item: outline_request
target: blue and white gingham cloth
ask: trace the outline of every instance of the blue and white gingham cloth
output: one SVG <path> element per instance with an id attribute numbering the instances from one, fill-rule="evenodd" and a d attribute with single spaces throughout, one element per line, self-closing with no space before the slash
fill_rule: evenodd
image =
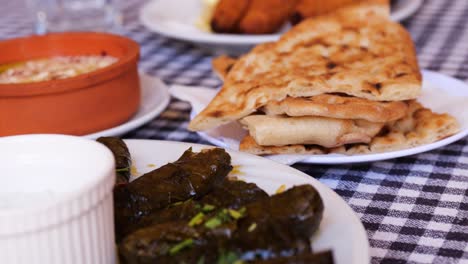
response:
<path id="1" fill-rule="evenodd" d="M 334 190 L 345 199 L 360 217 L 368 233 L 371 247 L 372 263 L 468 263 L 468 140 L 464 139 L 455 143 L 437 150 L 418 155 L 386 161 L 357 165 L 324 166 L 303 164 L 296 164 L 294 167 L 316 178 Z M 413 16 L 403 23 L 410 32 L 416 44 L 420 64 L 422 68 L 440 72 L 464 80 L 468 80 L 468 0 L 425 0 L 421 9 Z M 138 22 L 138 9 L 143 2 L 139 0 L 121 1 L 120 6 L 124 15 L 124 26 L 123 33 L 141 44 L 141 56 L 140 67 L 143 71 L 163 79 L 166 83 L 215 87 L 219 86 L 220 82 L 211 71 L 211 55 L 187 43 L 165 38 L 148 31 Z M 167 109 L 159 116 L 146 125 L 126 134 L 126 138 L 157 139 L 204 143 L 197 134 L 188 132 L 186 128 L 189 120 L 190 106 L 184 102 L 172 100 Z M 0 39 L 4 39 L 33 34 L 33 18 L 28 14 L 24 3 L 20 0 L 0 0 Z"/>

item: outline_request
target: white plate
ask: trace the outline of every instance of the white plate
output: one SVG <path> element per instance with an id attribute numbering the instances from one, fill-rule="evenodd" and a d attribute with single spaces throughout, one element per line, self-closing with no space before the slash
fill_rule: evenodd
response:
<path id="1" fill-rule="evenodd" d="M 159 79 L 143 73 L 140 73 L 141 95 L 141 104 L 138 111 L 131 119 L 124 123 L 115 127 L 83 136 L 87 138 L 94 139 L 103 136 L 119 136 L 136 128 L 148 122 L 160 114 L 167 106 L 170 100 L 170 97 L 167 86 Z"/>
<path id="2" fill-rule="evenodd" d="M 408 149 L 383 153 L 348 156 L 340 154 L 312 155 L 303 156 L 297 155 L 273 155 L 268 157 L 276 161 L 288 164 L 292 164 L 296 162 L 302 162 L 314 164 L 343 164 L 350 163 L 369 162 L 389 159 L 412 155 L 432 150 L 447 145 L 468 136 L 468 112 L 465 105 L 468 101 L 468 85 L 462 81 L 435 72 L 427 71 L 423 71 L 423 86 L 422 94 L 417 100 L 437 113 L 448 113 L 454 116 L 460 124 L 461 130 L 459 133 L 452 136 L 436 142 Z M 215 145 L 223 147 L 233 147 L 233 142 L 239 142 L 246 133 L 237 123 L 231 123 L 208 131 L 198 133 L 202 138 Z M 192 119 L 196 113 L 192 112 L 191 117 Z"/>
<path id="3" fill-rule="evenodd" d="M 368 238 L 361 222 L 351 208 L 334 192 L 313 178 L 293 168 L 256 156 L 234 151 L 228 151 L 232 158 L 232 165 L 240 165 L 241 173 L 236 176 L 249 182 L 253 182 L 270 194 L 274 193 L 283 183 L 288 188 L 294 185 L 309 184 L 315 187 L 322 197 L 324 204 L 324 215 L 318 232 L 313 238 L 312 245 L 315 251 L 332 249 L 336 264 L 364 264 L 370 262 Z M 190 147 L 197 151 L 210 146 L 177 142 L 149 140 L 124 140 L 128 146 L 138 173 L 142 174 L 154 169 L 150 164 L 154 164 L 158 167 L 179 158 L 184 151 Z"/>
<path id="4" fill-rule="evenodd" d="M 261 43 L 274 41 L 278 39 L 282 32 L 287 30 L 289 26 L 284 27 L 276 34 L 256 35 L 222 34 L 205 32 L 196 27 L 195 23 L 199 18 L 203 8 L 202 0 L 152 0 L 141 7 L 139 16 L 141 23 L 151 31 L 172 38 L 195 43 L 215 53 L 220 53 L 239 54 L 247 51 L 253 45 Z M 392 10 L 392 19 L 399 21 L 408 17 L 416 11 L 421 4 L 423 0 L 397 0 Z"/>

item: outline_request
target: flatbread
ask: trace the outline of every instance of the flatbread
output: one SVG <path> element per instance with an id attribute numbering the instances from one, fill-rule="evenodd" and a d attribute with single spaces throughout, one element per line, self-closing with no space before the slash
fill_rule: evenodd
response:
<path id="1" fill-rule="evenodd" d="M 240 150 L 258 155 L 281 154 L 315 154 L 338 153 L 347 155 L 368 154 L 387 152 L 405 149 L 432 143 L 448 137 L 458 133 L 460 129 L 457 120 L 453 117 L 447 114 L 437 114 L 426 108 L 412 100 L 409 106 L 410 110 L 408 114 L 405 118 L 389 124 L 382 130 L 380 135 L 376 136 L 369 144 L 354 144 L 333 148 L 325 149 L 314 145 L 310 146 L 304 145 L 291 145 L 279 147 L 259 146 L 250 135 L 246 136 L 242 141 L 240 145 Z"/>
<path id="2" fill-rule="evenodd" d="M 319 117 L 294 117 L 278 116 L 256 115 L 251 115 L 240 120 L 240 123 L 246 127 L 250 134 L 260 146 L 282 146 L 294 144 L 315 144 L 329 148 L 352 143 L 369 143 L 374 136 L 382 129 L 385 123 L 374 123 L 362 120 L 348 120 Z"/>
<path id="3" fill-rule="evenodd" d="M 212 66 L 213 70 L 218 77 L 222 80 L 224 80 L 229 72 L 230 71 L 237 60 L 237 59 L 224 55 L 217 57 L 212 60 Z"/>
<path id="4" fill-rule="evenodd" d="M 285 114 L 289 116 L 319 116 L 343 119 L 361 119 L 373 122 L 384 122 L 393 121 L 404 117 L 408 108 L 406 102 L 393 101 L 387 102 L 382 102 L 369 100 L 356 97 L 352 97 L 341 94 L 323 94 L 311 97 L 298 97 L 300 98 L 288 97 L 281 102 L 273 101 L 269 101 L 261 110 L 268 115 L 281 115 Z M 231 69 L 237 60 L 231 57 L 222 55 L 212 60 L 213 69 L 220 79 L 224 80 Z"/>
<path id="5" fill-rule="evenodd" d="M 258 45 L 250 52 L 239 59 L 233 66 L 226 77 L 225 82 L 221 90 L 205 109 L 190 122 L 189 129 L 194 131 L 205 130 L 245 117 L 271 101 L 281 101 L 288 97 L 308 97 L 326 93 L 341 93 L 377 101 L 397 101 L 413 99 L 419 95 L 421 87 L 421 74 L 417 63 L 415 50 L 409 34 L 403 27 L 389 19 L 387 8 L 379 5 L 362 5 L 358 7 L 345 8 L 333 14 L 305 20 L 283 35 L 278 42 Z"/>
<path id="6" fill-rule="evenodd" d="M 242 151 L 247 152 L 251 154 L 258 155 L 264 155 L 287 154 L 306 154 L 310 155 L 325 154 L 328 152 L 328 149 L 317 145 L 302 145 L 296 144 L 298 145 L 276 146 L 261 146 L 257 144 L 252 136 L 248 135 L 241 141 L 239 148 Z"/>
<path id="7" fill-rule="evenodd" d="M 343 96 L 341 95 L 324 94 L 305 98 L 298 98 L 288 97 L 284 100 L 279 102 L 273 101 L 266 104 L 261 110 L 268 115 L 286 115 L 295 117 L 300 116 L 318 116 L 342 119 L 360 119 L 372 122 L 385 122 L 394 121 L 402 118 L 406 115 L 408 108 L 406 102 L 380 102 L 354 97 Z"/>

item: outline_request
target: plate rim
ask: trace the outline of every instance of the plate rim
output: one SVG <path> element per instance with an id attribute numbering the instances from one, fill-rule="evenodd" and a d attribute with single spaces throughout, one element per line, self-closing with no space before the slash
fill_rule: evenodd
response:
<path id="1" fill-rule="evenodd" d="M 162 26 L 157 23 L 152 23 L 150 16 L 151 11 L 157 7 L 159 1 L 166 1 L 164 0 L 150 0 L 141 6 L 138 12 L 138 15 L 140 23 L 152 32 L 159 34 L 163 36 L 187 42 L 207 44 L 234 46 L 240 46 L 253 45 L 262 43 L 275 41 L 279 39 L 282 34 L 280 33 L 259 35 L 223 34 L 216 34 L 200 32 L 194 32 L 189 34 L 183 33 L 179 33 L 178 31 L 167 29 L 167 27 Z M 406 9 L 398 10 L 391 14 L 391 19 L 396 22 L 399 22 L 413 15 L 420 7 L 423 1 L 424 0 L 408 0 L 412 2 L 406 6 Z"/>
<path id="2" fill-rule="evenodd" d="M 149 111 L 145 114 L 137 118 L 134 116 L 125 122 L 116 126 L 89 134 L 82 136 L 85 138 L 91 139 L 95 139 L 102 136 L 118 136 L 137 128 L 147 123 L 151 120 L 156 117 L 164 111 L 167 107 L 170 101 L 171 97 L 169 93 L 169 90 L 165 83 L 159 78 L 143 72 L 139 72 L 139 76 L 140 80 L 145 78 L 151 80 L 152 84 L 147 87 L 141 86 L 142 91 L 140 95 L 143 95 L 143 89 L 158 89 L 161 93 L 162 99 L 160 103 L 156 105 Z M 142 99 L 140 103 L 139 112 L 141 110 L 146 98 L 142 96 Z"/>
<path id="3" fill-rule="evenodd" d="M 352 254 L 352 263 L 360 264 L 363 263 L 370 263 L 371 258 L 369 238 L 366 229 L 357 214 L 346 201 L 333 190 L 313 177 L 290 166 L 259 156 L 230 149 L 224 149 L 232 156 L 242 156 L 249 160 L 258 160 L 262 162 L 270 163 L 281 168 L 289 174 L 304 179 L 307 183 L 318 189 L 322 194 L 324 193 L 326 198 L 322 197 L 323 200 L 328 200 L 331 204 L 334 200 L 348 210 L 352 219 L 346 219 L 354 222 L 354 228 L 360 238 L 356 240 L 362 240 L 358 247 L 354 247 Z M 186 148 L 192 147 L 201 148 L 213 148 L 214 146 L 196 143 L 185 142 L 165 140 L 143 139 L 123 139 L 128 146 L 131 153 L 135 150 L 131 147 L 133 142 L 136 144 L 140 143 L 149 149 L 151 144 L 159 144 L 171 146 L 172 145 L 177 145 Z M 363 251 L 356 253 L 356 248 Z M 153 148 L 156 152 L 159 148 Z M 287 177 L 284 177 L 285 181 L 287 181 Z"/>
<path id="4" fill-rule="evenodd" d="M 393 21 L 401 22 L 402 21 L 408 18 L 414 14 L 421 6 L 423 2 L 423 0 L 415 0 L 407 1 L 409 0 L 404 0 L 407 4 L 406 8 L 392 12 L 391 16 Z"/>
<path id="5" fill-rule="evenodd" d="M 310 155 L 305 155 L 309 157 L 299 161 L 295 161 L 291 164 L 299 163 L 331 165 L 344 164 L 365 163 L 395 159 L 396 158 L 405 157 L 423 153 L 443 147 L 465 138 L 468 134 L 468 128 L 464 129 L 456 134 L 438 141 L 432 143 L 419 146 L 412 148 L 381 153 L 369 154 L 365 154 L 350 156 L 340 154 Z M 423 75 L 432 75 L 437 78 L 448 79 L 452 82 L 456 82 L 468 88 L 468 84 L 459 79 L 438 72 L 427 70 L 421 70 Z M 202 131 L 197 131 L 197 134 L 203 139 L 212 144 L 229 149 L 229 146 L 221 140 L 210 136 Z M 194 113 L 192 108 L 190 118 L 192 119 Z M 270 155 L 266 155 L 268 159 Z"/>

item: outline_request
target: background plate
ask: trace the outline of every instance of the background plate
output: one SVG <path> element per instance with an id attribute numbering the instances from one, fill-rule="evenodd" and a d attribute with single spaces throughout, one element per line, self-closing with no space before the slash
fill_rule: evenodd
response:
<path id="1" fill-rule="evenodd" d="M 276 34 L 255 35 L 224 34 L 204 32 L 196 27 L 195 23 L 199 18 L 203 8 L 202 0 L 152 0 L 141 7 L 139 16 L 141 23 L 149 30 L 168 37 L 198 44 L 203 48 L 208 49 L 214 53 L 220 53 L 239 54 L 245 52 L 255 44 L 274 41 L 280 37 L 281 33 L 286 31 L 290 26 L 286 25 Z M 398 21 L 402 20 L 410 16 L 421 6 L 423 0 L 397 0 L 393 6 L 391 16 L 393 20 Z"/>
<path id="2" fill-rule="evenodd" d="M 249 182 L 253 182 L 270 194 L 274 193 L 283 183 L 287 187 L 303 184 L 310 184 L 318 190 L 324 202 L 324 215 L 318 232 L 313 238 L 312 246 L 317 251 L 329 249 L 333 251 L 336 264 L 364 264 L 370 261 L 367 235 L 361 222 L 352 210 L 336 193 L 313 178 L 293 168 L 256 156 L 234 151 L 228 151 L 232 158 L 232 165 L 239 165 L 240 173 L 235 176 Z M 188 147 L 193 147 L 194 151 L 198 151 L 209 146 L 177 142 L 149 140 L 125 140 L 139 175 L 154 169 L 153 164 L 157 167 L 176 160 Z"/>
<path id="3" fill-rule="evenodd" d="M 276 161 L 287 164 L 292 164 L 298 162 L 302 162 L 314 164 L 343 164 L 350 163 L 369 162 L 389 159 L 416 154 L 432 150 L 449 144 L 463 138 L 468 135 L 468 112 L 465 107 L 468 101 L 468 85 L 462 81 L 435 72 L 427 71 L 423 71 L 423 84 L 422 93 L 418 101 L 435 112 L 442 113 L 449 113 L 457 119 L 461 128 L 460 132 L 452 136 L 436 142 L 408 149 L 383 153 L 348 156 L 340 154 L 312 155 L 272 155 L 267 157 Z M 198 132 L 199 135 L 210 143 L 223 147 L 233 147 L 232 142 L 239 142 L 246 133 L 237 123 L 232 123 L 204 132 Z M 196 115 L 192 111 L 191 118 Z"/>
<path id="4" fill-rule="evenodd" d="M 394 6 L 393 4 L 392 9 L 391 16 L 394 21 L 401 21 L 409 17 L 417 11 L 421 6 L 423 2 L 423 0 L 396 0 Z"/>

